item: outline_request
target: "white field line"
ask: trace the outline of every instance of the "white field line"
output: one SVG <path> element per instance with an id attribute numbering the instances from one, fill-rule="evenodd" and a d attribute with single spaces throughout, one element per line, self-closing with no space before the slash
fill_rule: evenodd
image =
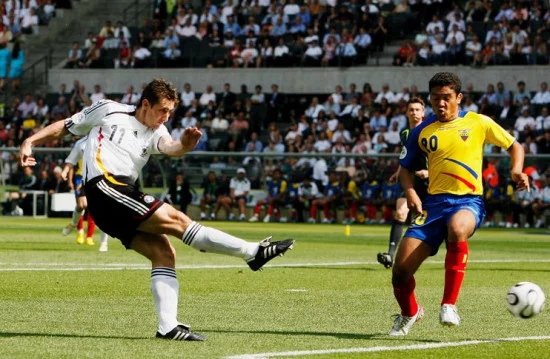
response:
<path id="1" fill-rule="evenodd" d="M 0 271 L 91 271 L 89 270 L 100 271 L 133 270 L 148 270 L 151 268 L 150 264 L 126 263 L 107 263 L 105 264 L 91 263 L 16 263 L 0 262 L 0 266 L 10 266 L 5 268 L 0 268 Z M 369 265 L 378 265 L 377 261 L 350 261 L 346 262 L 331 262 L 309 263 L 298 263 L 276 264 L 267 265 L 264 267 L 319 267 L 342 266 Z M 248 268 L 246 264 L 240 265 L 177 265 L 176 269 L 196 270 L 209 269 L 231 269 Z M 550 259 L 537 259 L 533 260 L 525 259 L 496 259 L 492 260 L 470 260 L 468 263 L 550 263 Z M 427 264 L 444 264 L 444 261 L 439 261 L 431 260 L 424 263 Z"/>
<path id="2" fill-rule="evenodd" d="M 431 343 L 423 344 L 388 346 L 367 347 L 349 348 L 336 349 L 314 350 L 278 352 L 251 354 L 236 355 L 227 357 L 224 359 L 264 359 L 278 357 L 301 357 L 315 355 L 337 354 L 346 353 L 364 353 L 390 351 L 417 350 L 433 349 L 442 348 L 477 345 L 482 344 L 506 342 L 531 341 L 550 340 L 550 336 L 533 336 L 529 337 L 517 337 L 479 340 L 473 340 L 454 342 Z"/>

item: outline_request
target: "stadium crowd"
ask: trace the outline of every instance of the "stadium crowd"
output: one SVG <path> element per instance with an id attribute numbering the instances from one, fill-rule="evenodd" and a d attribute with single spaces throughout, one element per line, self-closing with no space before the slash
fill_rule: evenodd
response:
<path id="1" fill-rule="evenodd" d="M 394 56 L 394 64 L 407 66 L 424 65 L 462 64 L 479 66 L 512 64 L 517 65 L 548 64 L 547 42 L 550 38 L 550 12 L 541 1 L 487 1 L 471 0 L 454 6 L 451 0 L 431 1 L 372 1 L 302 1 L 296 0 L 280 1 L 258 0 L 246 1 L 203 1 L 201 7 L 194 7 L 191 1 L 161 1 L 154 1 L 154 16 L 144 20 L 142 26 L 129 28 L 121 21 L 107 21 L 102 28 L 88 34 L 83 46 L 75 42 L 68 55 L 66 67 L 115 67 L 120 68 L 139 67 L 227 67 L 348 66 L 365 64 L 371 54 L 382 52 L 389 40 L 408 39 Z"/>
<path id="2" fill-rule="evenodd" d="M 202 130 L 203 136 L 196 150 L 203 151 L 234 151 L 247 153 L 243 158 L 227 157 L 213 158 L 207 168 L 219 173 L 221 169 L 244 167 L 251 188 L 264 188 L 275 169 L 280 169 L 290 188 L 306 177 L 317 185 L 320 194 L 344 172 L 350 176 L 342 181 L 354 180 L 355 186 L 344 202 L 349 206 L 348 221 L 356 220 L 356 208 L 361 196 L 372 195 L 375 199 L 366 211 L 368 220 L 374 221 L 387 193 L 390 203 L 399 195 L 399 187 L 383 189 L 387 180 L 397 168 L 397 158 L 371 158 L 368 154 L 399 153 L 401 149 L 399 132 L 408 126 L 404 112 L 407 101 L 414 96 L 429 100 L 413 86 L 394 93 L 386 84 L 376 93 L 367 82 L 360 91 L 356 84 L 349 84 L 346 92 L 341 85 L 336 85 L 333 94 L 304 95 L 284 94 L 275 83 L 267 93 L 258 85 L 250 92 L 245 84 L 235 93 L 228 83 L 216 89 L 210 85 L 201 93 L 196 93 L 190 84 L 185 84 L 180 93 L 180 104 L 166 125 L 174 138 L 179 138 L 186 127 L 196 126 Z M 526 90 L 525 82 L 520 81 L 514 91 L 505 88 L 502 82 L 488 85 L 485 91 L 475 91 L 471 84 L 466 85 L 462 109 L 479 112 L 493 118 L 519 140 L 528 154 L 550 154 L 550 93 L 546 82 L 540 83 L 540 90 L 532 93 Z M 4 111 L 3 121 L 0 121 L 0 146 L 15 147 L 32 132 L 54 121 L 61 120 L 102 99 L 108 98 L 133 105 L 140 99 L 139 90 L 129 86 L 125 92 L 106 96 L 98 83 L 90 93 L 78 80 L 69 89 L 63 84 L 57 93 L 37 98 L 30 94 L 15 99 Z M 497 188 L 507 186 L 506 159 L 498 159 L 486 165 L 495 169 L 487 177 L 488 185 Z M 20 184 L 22 174 L 12 153 L 2 152 L 4 175 L 11 184 Z M 550 173 L 547 160 L 536 162 L 538 176 L 533 176 L 540 188 L 529 195 L 542 197 Z M 45 171 L 54 177 L 56 167 L 62 164 L 64 154 L 43 155 L 42 162 L 37 168 L 39 172 Z M 494 208 L 502 208 L 499 196 L 510 196 L 514 191 L 493 189 L 488 200 L 498 203 Z M 351 154 L 366 155 L 358 158 L 316 158 L 314 153 Z M 160 177 L 154 169 L 144 175 L 146 186 L 159 185 Z M 51 142 L 48 147 L 70 147 L 75 140 L 69 136 L 60 141 Z M 296 156 L 258 158 L 255 153 L 292 153 Z M 200 165 L 205 159 L 194 159 L 192 154 L 185 157 L 186 165 Z M 502 153 L 501 149 L 487 146 L 486 154 Z M 382 212 L 385 219 L 390 217 L 392 208 L 389 204 Z M 312 207 L 327 207 L 325 200 Z M 330 213 L 326 212 L 325 221 L 332 221 Z M 179 172 L 180 164 L 171 165 Z M 432 112 L 427 104 L 426 116 Z M 374 188 L 363 188 L 367 182 Z M 538 197 L 528 199 L 533 203 Z M 313 220 L 318 215 L 312 212 Z"/>

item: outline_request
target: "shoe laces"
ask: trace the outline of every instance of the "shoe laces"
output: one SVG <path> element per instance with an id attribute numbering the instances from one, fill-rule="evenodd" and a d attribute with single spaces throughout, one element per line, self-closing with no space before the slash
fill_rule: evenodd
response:
<path id="1" fill-rule="evenodd" d="M 397 330 L 402 330 L 408 323 L 412 318 L 413 317 L 407 317 L 400 314 L 391 315 L 393 316 L 391 317 L 394 318 L 394 329 Z"/>

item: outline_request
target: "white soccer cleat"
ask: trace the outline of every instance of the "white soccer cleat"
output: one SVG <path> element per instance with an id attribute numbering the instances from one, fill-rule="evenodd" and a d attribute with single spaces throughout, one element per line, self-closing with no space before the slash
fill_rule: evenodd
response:
<path id="1" fill-rule="evenodd" d="M 420 321 L 424 314 L 423 308 L 419 305 L 416 315 L 409 317 L 398 314 L 396 315 L 395 322 L 393 327 L 388 334 L 391 336 L 403 336 L 407 335 L 411 328 L 416 322 Z"/>
<path id="2" fill-rule="evenodd" d="M 255 215 L 253 216 L 249 219 L 249 222 L 258 222 L 259 219 L 258 216 Z"/>
<path id="3" fill-rule="evenodd" d="M 270 215 L 266 215 L 263 220 L 264 223 L 269 223 L 270 221 Z"/>
<path id="4" fill-rule="evenodd" d="M 101 243 L 99 248 L 99 252 L 108 252 L 108 243 Z"/>
<path id="5" fill-rule="evenodd" d="M 74 225 L 71 223 L 62 229 L 62 233 L 64 236 L 68 235 L 75 229 L 75 225 Z"/>
<path id="6" fill-rule="evenodd" d="M 451 327 L 460 325 L 460 317 L 458 313 L 457 309 L 455 305 L 447 304 L 443 304 L 441 308 L 440 315 L 440 322 L 442 325 Z"/>

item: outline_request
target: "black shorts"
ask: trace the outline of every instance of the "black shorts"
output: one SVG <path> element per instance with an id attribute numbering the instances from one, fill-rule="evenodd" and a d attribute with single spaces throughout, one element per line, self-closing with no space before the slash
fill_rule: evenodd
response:
<path id="1" fill-rule="evenodd" d="M 100 229 L 112 237 L 118 238 L 127 249 L 131 249 L 131 244 L 138 231 L 137 229 L 140 224 L 151 216 L 163 203 L 152 196 L 141 192 L 136 186 L 129 184 L 126 186 L 114 184 L 103 177 L 97 177 L 87 182 L 85 188 L 89 211 Z"/>

